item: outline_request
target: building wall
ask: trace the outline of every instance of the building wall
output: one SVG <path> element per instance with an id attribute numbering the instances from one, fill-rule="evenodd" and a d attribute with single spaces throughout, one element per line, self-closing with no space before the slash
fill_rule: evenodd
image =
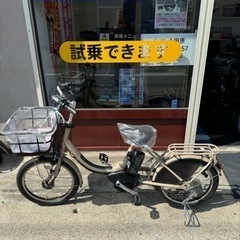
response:
<path id="1" fill-rule="evenodd" d="M 29 45 L 22 1 L 18 0 L 0 0 L 0 104 L 1 102 L 0 111 L 0 122 L 5 122 L 9 117 L 18 107 L 25 106 L 33 106 L 38 105 L 37 95 L 31 58 Z"/>

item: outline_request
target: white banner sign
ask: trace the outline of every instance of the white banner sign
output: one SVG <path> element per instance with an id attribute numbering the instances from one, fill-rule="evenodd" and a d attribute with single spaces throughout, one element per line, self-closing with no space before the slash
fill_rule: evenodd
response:
<path id="1" fill-rule="evenodd" d="M 181 44 L 182 48 L 182 56 L 175 62 L 170 64 L 170 65 L 194 65 L 195 50 L 197 33 L 175 33 L 171 34 L 142 34 L 141 37 L 142 40 L 156 40 L 154 41 L 161 40 L 173 40 L 177 41 Z M 150 65 L 161 65 L 159 64 L 154 64 L 150 63 Z M 165 64 L 165 65 L 169 65 L 169 64 Z"/>

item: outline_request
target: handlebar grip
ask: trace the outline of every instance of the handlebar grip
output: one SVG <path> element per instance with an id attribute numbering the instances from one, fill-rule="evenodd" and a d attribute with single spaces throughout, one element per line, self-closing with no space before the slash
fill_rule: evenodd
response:
<path id="1" fill-rule="evenodd" d="M 67 100 L 63 98 L 59 98 L 59 96 L 55 95 L 53 95 L 52 98 L 53 101 L 63 108 L 65 108 L 71 113 L 74 115 L 78 114 L 77 113 L 77 112 L 73 107 L 69 106 L 69 102 L 67 102 Z"/>
<path id="2" fill-rule="evenodd" d="M 52 95 L 54 96 L 51 96 L 51 98 L 55 103 L 59 103 L 60 101 L 60 100 L 56 95 Z"/>
<path id="3" fill-rule="evenodd" d="M 77 113 L 77 111 L 75 109 L 68 105 L 65 106 L 65 107 L 68 111 L 74 115 L 78 114 Z"/>

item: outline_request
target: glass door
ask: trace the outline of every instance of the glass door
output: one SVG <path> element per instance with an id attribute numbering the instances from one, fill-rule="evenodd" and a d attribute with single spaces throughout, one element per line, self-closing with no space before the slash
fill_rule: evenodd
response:
<path id="1" fill-rule="evenodd" d="M 205 59 L 205 48 L 203 44 L 207 38 L 210 30 L 207 25 L 207 19 L 212 10 L 213 0 L 84 0 L 29 0 L 32 9 L 39 59 L 46 93 L 56 86 L 57 82 L 71 81 L 81 86 L 72 90 L 71 98 L 77 100 L 77 107 L 85 111 L 86 122 L 94 116 L 104 122 L 105 129 L 111 129 L 120 117 L 134 123 L 147 123 L 155 126 L 164 135 L 158 136 L 157 145 L 163 146 L 173 142 L 194 142 L 201 91 Z M 139 59 L 148 57 L 149 41 L 162 44 L 151 48 L 156 50 L 158 60 L 153 60 L 150 56 L 149 61 L 132 61 L 133 52 L 137 50 Z M 170 42 L 174 42 L 179 46 L 180 50 L 178 57 L 170 61 L 163 61 L 164 57 L 176 54 L 170 46 Z M 104 51 L 96 46 L 104 45 L 112 59 L 116 57 L 116 61 L 104 61 L 105 57 L 98 55 Z M 69 43 L 69 48 L 61 52 L 62 46 Z M 117 57 L 121 49 L 121 62 Z M 50 105 L 49 95 L 46 94 L 46 99 Z M 64 55 L 68 55 L 70 60 L 64 59 Z M 97 123 L 91 123 L 97 127 Z"/>

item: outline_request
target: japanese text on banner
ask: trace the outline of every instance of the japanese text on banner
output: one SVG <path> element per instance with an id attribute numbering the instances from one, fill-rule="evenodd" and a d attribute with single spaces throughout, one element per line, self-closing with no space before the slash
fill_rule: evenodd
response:
<path id="1" fill-rule="evenodd" d="M 69 63 L 118 63 L 122 62 L 137 63 L 152 62 L 165 63 L 174 62 L 178 60 L 181 55 L 181 46 L 178 41 L 168 40 L 163 40 L 153 41 L 150 40 L 146 41 L 85 41 L 81 42 L 77 41 L 71 41 L 65 42 L 61 45 L 60 50 L 60 55 L 63 60 Z"/>

